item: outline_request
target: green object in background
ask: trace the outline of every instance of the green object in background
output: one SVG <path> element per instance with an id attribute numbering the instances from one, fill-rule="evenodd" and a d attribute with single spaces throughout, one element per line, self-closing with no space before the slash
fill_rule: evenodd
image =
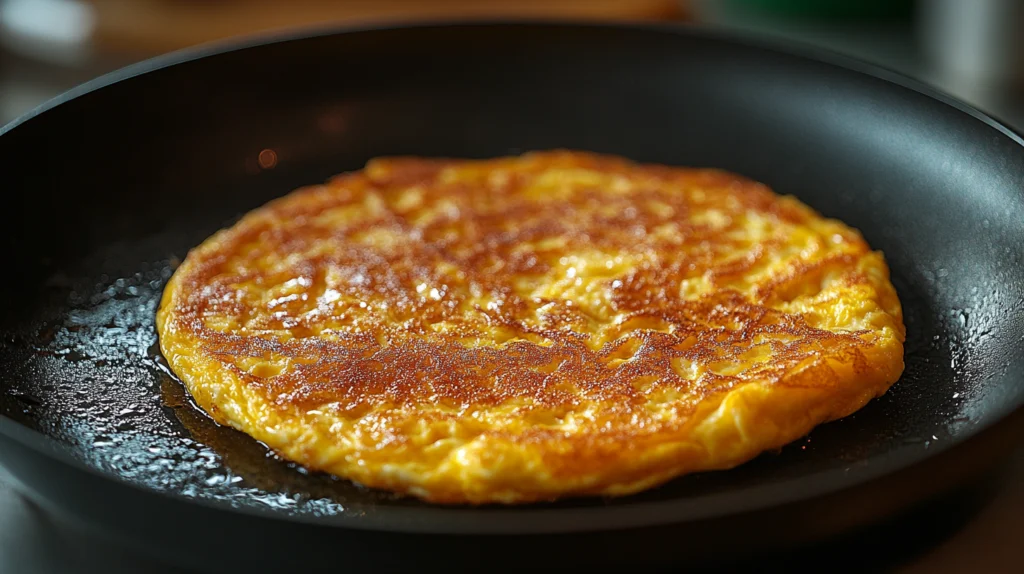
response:
<path id="1" fill-rule="evenodd" d="M 905 20 L 912 18 L 915 1 L 911 0 L 722 0 L 736 8 L 784 16 L 832 20 L 867 19 Z"/>

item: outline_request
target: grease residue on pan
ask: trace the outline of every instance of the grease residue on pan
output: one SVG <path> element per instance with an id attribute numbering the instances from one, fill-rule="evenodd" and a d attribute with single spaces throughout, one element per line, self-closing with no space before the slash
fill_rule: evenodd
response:
<path id="1" fill-rule="evenodd" d="M 44 302 L 25 324 L 3 335 L 0 367 L 0 412 L 65 443 L 74 455 L 87 464 L 147 488 L 239 506 L 265 507 L 308 516 L 369 513 L 381 505 L 418 506 L 419 502 L 368 490 L 324 474 L 310 473 L 280 459 L 249 437 L 216 424 L 192 405 L 180 382 L 173 378 L 157 351 L 154 315 L 162 290 L 176 260 L 167 250 L 181 255 L 204 231 L 194 230 L 186 234 L 115 246 L 53 273 Z M 894 265 L 893 278 L 904 306 L 908 334 L 905 376 L 888 393 L 851 417 L 819 427 L 809 437 L 733 470 L 687 476 L 654 490 L 613 502 L 596 499 L 558 502 L 556 506 L 585 506 L 697 496 L 777 482 L 828 469 L 849 469 L 870 464 L 873 455 L 903 449 L 927 449 L 974 423 L 979 388 L 970 368 L 960 368 L 958 361 L 976 362 L 996 322 L 991 310 L 999 308 L 998 294 L 979 294 L 977 304 L 962 316 L 943 311 L 931 280 Z"/>

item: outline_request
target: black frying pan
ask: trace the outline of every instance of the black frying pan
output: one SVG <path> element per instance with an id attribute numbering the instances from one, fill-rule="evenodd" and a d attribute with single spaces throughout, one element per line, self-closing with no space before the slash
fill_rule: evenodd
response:
<path id="1" fill-rule="evenodd" d="M 43 506 L 182 563 L 218 569 L 232 566 L 331 567 L 525 564 L 599 566 L 718 562 L 747 552 L 814 539 L 890 515 L 953 487 L 997 459 L 1019 428 L 1011 415 L 1024 401 L 1024 150 L 1021 138 L 990 118 L 888 72 L 828 56 L 806 56 L 704 32 L 667 27 L 540 24 L 433 25 L 314 35 L 226 49 L 192 51 L 144 63 L 89 84 L 0 130 L 0 180 L 6 200 L 0 288 L 0 459 Z M 513 508 L 449 508 L 399 499 L 295 468 L 237 432 L 218 427 L 196 410 L 157 352 L 153 313 L 165 281 L 188 249 L 250 209 L 293 189 L 357 167 L 371 156 L 401 154 L 482 157 L 558 146 L 614 153 L 643 161 L 722 168 L 758 179 L 862 230 L 871 245 L 886 252 L 904 308 L 908 330 L 905 374 L 889 393 L 847 419 L 822 426 L 806 439 L 734 470 L 686 477 L 649 492 L 616 500 L 581 500 Z"/>

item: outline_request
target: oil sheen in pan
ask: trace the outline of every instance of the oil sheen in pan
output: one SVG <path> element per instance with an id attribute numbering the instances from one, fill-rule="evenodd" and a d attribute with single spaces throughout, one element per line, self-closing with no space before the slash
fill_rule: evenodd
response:
<path id="1" fill-rule="evenodd" d="M 173 237 L 151 236 L 148 240 L 120 243 L 54 272 L 32 316 L 13 332 L 5 332 L 0 353 L 0 413 L 62 441 L 84 463 L 151 489 L 243 507 L 266 507 L 307 516 L 371 513 L 379 505 L 419 506 L 420 502 L 369 490 L 323 474 L 310 473 L 276 457 L 263 446 L 239 432 L 218 425 L 194 407 L 179 381 L 175 380 L 159 355 L 153 317 L 163 288 L 177 260 L 166 256 L 169 245 L 182 252 L 208 229 L 195 230 Z M 954 376 L 955 364 L 966 361 L 984 340 L 986 319 L 966 309 L 940 314 L 936 293 L 916 290 L 914 285 L 935 285 L 936 278 L 893 265 L 893 278 L 903 303 L 908 334 L 905 376 L 888 393 L 851 417 L 819 427 L 804 439 L 733 470 L 686 476 L 653 490 L 619 500 L 581 499 L 553 503 L 558 507 L 576 507 L 697 496 L 776 482 L 831 468 L 848 469 L 867 464 L 872 455 L 897 448 L 924 449 L 955 434 L 958 425 L 972 425 L 972 381 Z M 985 295 L 979 294 L 979 309 Z"/>

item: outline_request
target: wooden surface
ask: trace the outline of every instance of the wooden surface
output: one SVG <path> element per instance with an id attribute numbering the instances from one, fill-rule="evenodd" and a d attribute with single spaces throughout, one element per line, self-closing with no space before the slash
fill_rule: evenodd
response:
<path id="1" fill-rule="evenodd" d="M 595 20 L 682 20 L 687 16 L 685 1 L 677 0 L 338 0 L 221 0 L 217 1 L 145 0 L 90 0 L 95 9 L 96 21 L 94 41 L 101 50 L 154 54 L 234 36 L 285 30 L 306 26 L 350 23 L 357 24 L 392 21 L 412 21 L 437 18 L 458 19 L 513 17 L 586 19 Z"/>
<path id="2" fill-rule="evenodd" d="M 1024 449 L 1019 449 L 1013 457 L 1007 470 L 995 487 L 996 491 L 993 498 L 948 539 L 938 542 L 923 555 L 911 561 L 899 570 L 905 574 L 984 573 L 1024 572 Z"/>

